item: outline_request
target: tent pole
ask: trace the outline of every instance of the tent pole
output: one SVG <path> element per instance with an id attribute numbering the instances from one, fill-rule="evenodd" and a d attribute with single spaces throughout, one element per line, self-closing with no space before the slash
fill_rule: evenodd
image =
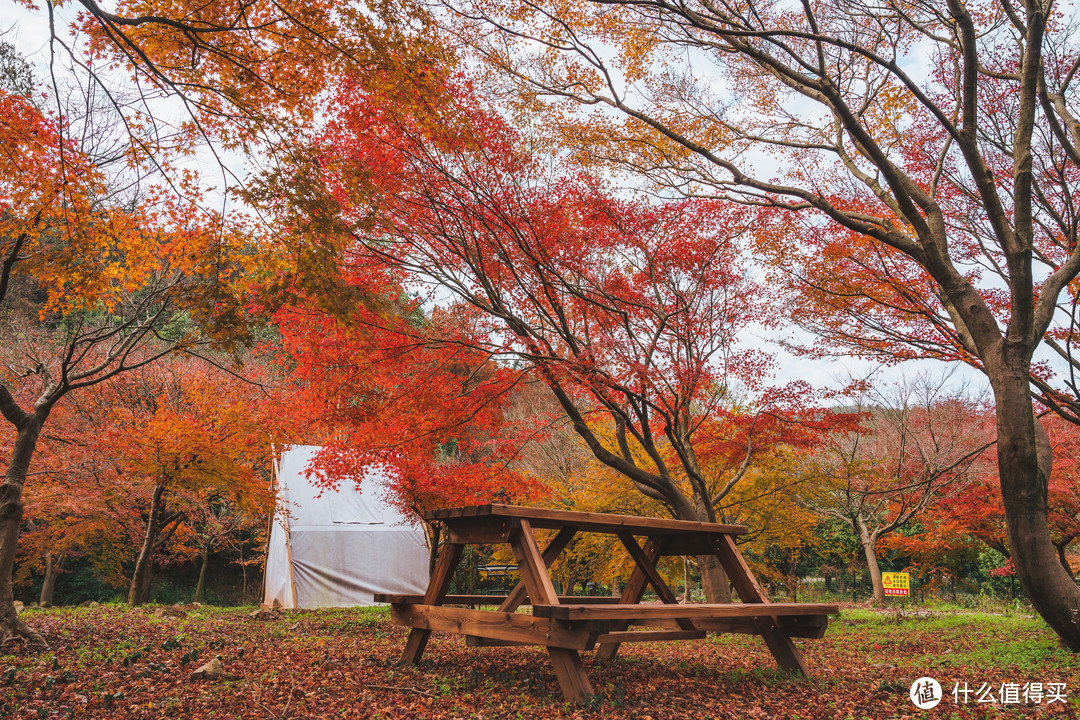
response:
<path id="1" fill-rule="evenodd" d="M 297 593 L 294 573 L 291 546 L 291 529 L 289 521 L 288 514 L 283 517 L 283 525 L 285 533 L 285 539 L 292 603 L 294 609 L 298 607 Z M 275 484 L 278 479 L 278 469 L 276 460 L 274 464 Z M 275 491 L 275 508 L 277 496 Z M 264 583 L 265 581 L 265 572 L 264 574 Z"/>
<path id="2" fill-rule="evenodd" d="M 266 550 L 262 555 L 262 586 L 259 592 L 259 604 L 266 604 L 267 598 L 267 562 L 270 558 L 270 536 L 273 532 L 273 516 L 278 510 L 278 449 L 271 442 L 270 447 L 270 488 L 273 492 L 273 502 L 270 506 L 270 515 L 267 519 L 267 543 Z"/>
<path id="3" fill-rule="evenodd" d="M 285 530 L 286 546 L 289 575 L 292 598 L 292 608 L 298 608 L 297 592 L 293 567 L 293 562 L 291 548 L 291 532 L 286 519 Z"/>
<path id="4" fill-rule="evenodd" d="M 273 520 L 276 512 L 277 504 L 278 472 L 277 466 L 276 449 L 274 443 L 271 443 L 271 487 L 273 495 L 273 501 L 269 515 L 266 538 L 266 545 L 264 553 L 264 568 L 261 585 L 260 596 L 260 604 L 265 604 L 266 600 L 267 569 L 266 568 L 269 557 L 269 547 L 272 531 Z"/>
<path id="5" fill-rule="evenodd" d="M 275 446 L 271 442 L 271 456 L 272 482 L 274 490 L 274 504 L 269 517 L 267 540 L 266 558 L 269 559 L 269 546 L 272 528 L 277 509 L 279 481 L 279 470 Z M 293 608 L 298 607 L 297 594 L 293 566 L 291 547 L 291 532 L 287 513 L 282 517 L 282 524 L 285 534 L 286 551 Z M 266 564 L 264 560 L 264 569 L 262 583 L 262 603 L 266 604 Z"/>

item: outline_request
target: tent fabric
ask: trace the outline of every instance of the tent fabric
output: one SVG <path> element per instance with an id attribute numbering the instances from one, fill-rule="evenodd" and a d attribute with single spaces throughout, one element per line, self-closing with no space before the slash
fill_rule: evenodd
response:
<path id="1" fill-rule="evenodd" d="M 266 563 L 264 603 L 290 608 L 373 605 L 375 593 L 402 594 L 424 594 L 428 580 L 428 552 L 424 530 L 384 500 L 389 477 L 381 469 L 369 468 L 358 488 L 351 478 L 342 479 L 338 491 L 318 487 L 306 476 L 311 460 L 320 448 L 312 446 L 291 446 L 283 452 L 277 465 L 277 507 L 271 530 Z"/>

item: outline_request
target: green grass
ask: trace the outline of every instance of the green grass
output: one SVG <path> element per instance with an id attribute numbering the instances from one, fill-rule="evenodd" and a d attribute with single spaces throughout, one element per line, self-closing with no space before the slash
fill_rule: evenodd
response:
<path id="1" fill-rule="evenodd" d="M 899 665 L 915 668 L 938 668 L 953 665 L 967 665 L 983 668 L 1009 668 L 1025 675 L 1048 670 L 1078 672 L 1078 657 L 1059 647 L 1053 634 L 1039 617 L 1024 615 L 1002 615 L 953 609 L 931 613 L 927 618 L 911 615 L 896 617 L 884 613 L 858 609 L 845 609 L 840 618 L 833 620 L 829 632 L 831 637 L 840 642 L 848 641 L 863 652 L 899 650 L 904 652 L 893 655 Z M 917 648 L 927 635 L 934 637 L 935 645 L 946 644 L 946 652 L 919 653 Z"/>

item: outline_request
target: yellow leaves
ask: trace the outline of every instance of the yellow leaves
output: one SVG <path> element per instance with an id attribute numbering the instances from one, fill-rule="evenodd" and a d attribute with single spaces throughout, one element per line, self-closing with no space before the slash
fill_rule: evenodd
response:
<path id="1" fill-rule="evenodd" d="M 104 194 L 104 180 L 87 158 L 65 142 L 61 123 L 45 116 L 22 97 L 0 91 L 0 216 L 0 236 L 3 240 L 5 255 L 13 254 L 18 263 L 17 272 L 29 275 L 49 291 L 48 311 L 73 309 L 72 297 L 98 294 L 101 281 L 107 281 L 113 270 L 97 259 L 99 239 L 112 240 L 121 232 L 97 206 L 97 198 Z"/>
<path id="2" fill-rule="evenodd" d="M 42 318 L 89 312 L 111 314 L 140 294 L 157 293 L 162 301 L 178 309 L 203 312 L 224 302 L 234 304 L 259 274 L 252 272 L 264 255 L 252 249 L 252 235 L 241 222 L 202 208 L 186 198 L 202 196 L 198 176 L 190 172 L 180 173 L 170 188 L 150 187 L 140 202 L 122 207 L 111 198 L 102 173 L 85 154 L 65 139 L 63 123 L 42 113 L 24 98 L 0 91 L 0 250 L 13 260 L 13 273 L 46 293 L 39 309 Z"/>
<path id="3" fill-rule="evenodd" d="M 97 58 L 128 63 L 132 56 L 123 54 L 117 43 L 140 48 L 138 72 L 161 88 L 183 91 L 198 98 L 198 112 L 201 121 L 224 132 L 230 125 L 236 130 L 237 111 L 254 116 L 281 108 L 310 117 L 315 108 L 304 101 L 320 92 L 326 74 L 317 70 L 327 59 L 320 46 L 333 41 L 336 34 L 331 7 L 324 4 L 300 2 L 273 3 L 269 2 L 240 3 L 223 0 L 195 3 L 175 0 L 163 8 L 162 3 L 131 0 L 117 4 L 112 18 L 101 13 L 87 13 L 80 29 L 91 38 L 91 51 Z M 165 17 L 173 22 L 145 21 L 137 24 L 117 21 L 113 18 L 141 19 Z M 258 132 L 253 126 L 242 134 Z"/>
<path id="4" fill-rule="evenodd" d="M 1067 284 L 1068 291 L 1071 297 L 1075 300 L 1080 296 L 1080 279 L 1073 279 Z"/>
<path id="5" fill-rule="evenodd" d="M 426 10 L 413 2 L 344 4 L 301 0 L 210 0 L 204 3 L 187 0 L 122 0 L 106 11 L 95 6 L 87 7 L 77 24 L 92 65 L 112 67 L 137 79 L 141 96 L 182 98 L 186 120 L 180 125 L 181 138 L 248 153 L 254 148 L 276 153 L 294 132 L 309 129 L 323 109 L 326 91 L 348 70 L 377 73 L 387 57 L 396 59 L 429 52 L 441 59 L 447 55 L 427 30 Z"/>
<path id="6" fill-rule="evenodd" d="M 262 464 L 269 441 L 265 424 L 260 417 L 256 389 L 198 360 L 175 357 L 116 382 L 107 388 L 114 405 L 107 418 L 114 439 L 110 444 L 128 474 L 168 483 L 171 487 L 203 492 L 215 492 L 242 506 L 263 501 L 266 484 L 254 470 Z"/>
<path id="7" fill-rule="evenodd" d="M 211 271 L 214 264 L 228 265 L 239 249 L 234 229 L 228 228 L 221 218 L 209 213 L 182 213 L 180 218 L 169 212 L 167 195 L 133 211 L 88 207 L 75 216 L 39 216 L 38 235 L 27 247 L 26 258 L 18 267 L 20 273 L 33 279 L 48 290 L 48 299 L 41 309 L 42 314 L 65 314 L 78 311 L 111 311 L 140 291 L 172 285 L 178 300 L 192 287 L 185 281 L 200 278 L 219 280 Z"/>

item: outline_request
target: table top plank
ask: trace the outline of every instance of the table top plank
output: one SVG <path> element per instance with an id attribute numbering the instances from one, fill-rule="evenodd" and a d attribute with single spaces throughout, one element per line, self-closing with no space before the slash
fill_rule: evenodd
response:
<path id="1" fill-rule="evenodd" d="M 482 522 L 487 518 L 499 519 L 512 518 L 528 520 L 534 528 L 555 529 L 566 527 L 575 527 L 582 531 L 606 533 L 629 532 L 636 535 L 658 536 L 690 534 L 696 533 L 711 535 L 744 535 L 748 530 L 743 526 L 616 514 L 572 511 L 499 504 L 480 505 L 434 510 L 425 514 L 425 519 L 432 521 L 441 521 L 451 524 Z"/>

